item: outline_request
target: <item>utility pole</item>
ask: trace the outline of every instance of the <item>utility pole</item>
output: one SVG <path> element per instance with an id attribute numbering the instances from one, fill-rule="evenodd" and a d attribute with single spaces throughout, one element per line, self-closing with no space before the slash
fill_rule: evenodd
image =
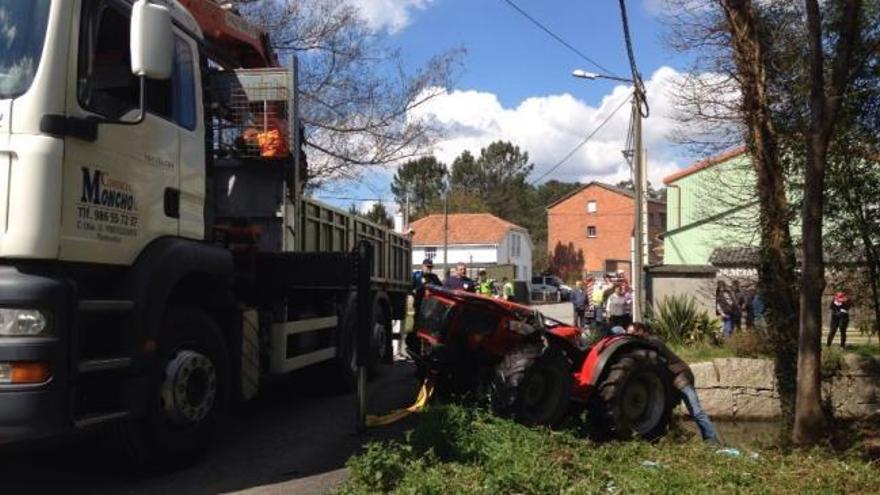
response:
<path id="1" fill-rule="evenodd" d="M 632 314 L 635 321 L 643 321 L 646 304 L 646 298 L 644 268 L 647 258 L 647 247 L 648 229 L 646 156 L 643 148 L 642 135 L 642 119 L 648 115 L 643 83 L 637 72 L 633 70 L 633 80 L 610 75 L 597 74 L 578 69 L 571 72 L 574 77 L 591 80 L 600 79 L 606 79 L 628 83 L 633 85 L 633 112 L 632 116 L 633 148 L 631 156 L 628 149 L 624 152 L 628 160 L 632 160 L 633 177 L 634 221 L 633 225 L 631 271 L 633 298 Z"/>
<path id="2" fill-rule="evenodd" d="M 632 275 L 633 297 L 633 321 L 643 321 L 645 305 L 644 272 L 644 266 L 646 247 L 647 208 L 646 195 L 647 183 L 644 152 L 642 146 L 642 113 L 641 104 L 643 96 L 640 86 L 637 81 L 634 85 L 633 114 L 634 151 L 633 155 L 634 163 L 633 185 L 634 189 L 634 233 Z"/>
<path id="3" fill-rule="evenodd" d="M 409 213 L 410 206 L 409 199 L 409 193 L 408 188 L 405 191 L 405 204 L 403 218 L 403 225 L 404 231 L 408 230 L 410 214 Z"/>
<path id="4" fill-rule="evenodd" d="M 444 280 L 448 277 L 449 273 L 448 260 L 448 203 L 449 185 L 445 188 L 444 197 L 444 246 L 443 250 L 444 272 Z"/>

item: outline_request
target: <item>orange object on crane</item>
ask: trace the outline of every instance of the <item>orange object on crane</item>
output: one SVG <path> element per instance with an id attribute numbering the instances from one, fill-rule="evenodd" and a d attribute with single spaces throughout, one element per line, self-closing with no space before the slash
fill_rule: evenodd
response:
<path id="1" fill-rule="evenodd" d="M 181 4 L 185 6 L 195 19 L 201 28 L 206 39 L 232 57 L 243 68 L 281 67 L 270 45 L 268 35 L 259 28 L 250 23 L 227 6 L 222 5 L 213 0 L 179 0 Z"/>

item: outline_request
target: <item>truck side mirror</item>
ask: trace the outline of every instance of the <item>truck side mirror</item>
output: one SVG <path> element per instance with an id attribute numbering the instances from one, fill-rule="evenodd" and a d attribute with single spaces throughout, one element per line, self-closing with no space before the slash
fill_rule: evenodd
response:
<path id="1" fill-rule="evenodd" d="M 137 0 L 132 9 L 130 36 L 131 64 L 132 73 L 136 76 L 162 80 L 170 78 L 172 74 L 174 51 L 174 40 L 172 28 L 172 20 L 170 12 L 166 6 L 151 3 L 147 0 Z"/>

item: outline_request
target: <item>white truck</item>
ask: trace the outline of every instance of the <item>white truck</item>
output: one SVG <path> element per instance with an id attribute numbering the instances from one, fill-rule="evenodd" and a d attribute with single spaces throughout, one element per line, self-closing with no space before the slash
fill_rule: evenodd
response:
<path id="1" fill-rule="evenodd" d="M 391 321 L 404 318 L 411 251 L 409 239 L 358 217 L 303 197 L 302 186 L 306 169 L 297 110 L 296 64 L 281 69 L 266 36 L 232 11 L 211 0 L 0 0 L 0 273 L 0 444 L 55 435 L 82 428 L 105 427 L 120 434 L 131 452 L 145 459 L 173 461 L 203 450 L 225 407 L 254 397 L 265 374 L 281 374 L 319 363 L 335 364 L 336 378 L 346 384 L 352 380 L 357 338 L 369 345 L 368 365 L 390 359 Z M 354 291 L 351 249 L 365 240 L 373 246 L 369 295 Z M 356 337 L 358 300 L 372 309 L 368 337 Z"/>

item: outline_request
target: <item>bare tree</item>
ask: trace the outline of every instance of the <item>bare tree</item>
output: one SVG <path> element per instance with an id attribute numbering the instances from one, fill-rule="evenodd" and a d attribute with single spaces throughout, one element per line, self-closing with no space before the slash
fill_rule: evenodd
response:
<path id="1" fill-rule="evenodd" d="M 716 88 L 708 95 L 705 86 L 690 86 L 690 98 L 681 99 L 685 116 L 696 116 L 702 127 L 696 127 L 696 136 L 711 136 L 730 119 L 742 123 L 756 174 L 761 230 L 761 284 L 768 297 L 772 325 L 778 325 L 773 332 L 777 354 L 777 373 L 782 365 L 790 371 L 793 345 L 792 329 L 799 328 L 796 382 L 779 374 L 784 413 L 790 410 L 786 400 L 796 384 L 796 406 L 791 439 L 800 444 L 813 444 L 821 433 L 824 418 L 821 406 L 820 377 L 821 299 L 825 284 L 824 243 L 823 232 L 827 188 L 825 180 L 828 162 L 849 179 L 836 177 L 830 187 L 839 189 L 853 186 L 859 167 L 848 159 L 854 151 L 866 154 L 865 140 L 855 136 L 877 134 L 876 113 L 852 103 L 851 86 L 863 91 L 876 90 L 878 77 L 876 61 L 878 45 L 861 46 L 862 35 L 877 36 L 876 18 L 880 5 L 870 1 L 863 11 L 863 0 L 784 2 L 741 0 L 705 0 L 701 8 L 687 12 L 704 22 L 686 25 L 686 35 L 676 38 L 686 46 L 710 47 L 702 56 L 714 61 L 712 78 L 701 77 L 715 82 Z M 793 249 L 788 226 L 794 206 L 801 211 L 799 244 L 802 251 L 802 278 L 795 280 Z M 847 209 L 838 220 L 867 218 L 865 208 L 842 190 L 837 204 Z M 729 90 L 732 80 L 739 95 L 739 106 L 732 110 L 721 105 L 717 83 Z M 874 244 L 871 231 L 853 223 L 862 239 L 865 257 L 872 258 Z M 859 23 L 864 11 L 871 20 Z M 801 297 L 794 298 L 796 283 Z M 693 0 L 677 0 L 692 5 Z"/>
<path id="2" fill-rule="evenodd" d="M 315 0 L 307 2 L 288 0 L 238 0 L 233 3 L 246 17 L 269 33 L 274 47 L 283 60 L 285 54 L 295 54 L 299 57 L 302 117 L 306 125 L 306 142 L 309 147 L 310 185 L 342 178 L 356 178 L 367 166 L 392 164 L 428 153 L 432 144 L 441 136 L 441 129 L 430 120 L 411 117 L 413 110 L 441 94 L 450 86 L 457 72 L 463 50 L 455 49 L 434 56 L 415 71 L 408 71 L 399 52 L 388 48 L 381 33 L 372 31 L 362 17 L 360 11 L 346 0 Z"/>
<path id="3" fill-rule="evenodd" d="M 695 62 L 690 75 L 681 86 L 677 97 L 680 125 L 678 138 L 694 149 L 714 153 L 733 144 L 746 143 L 755 179 L 754 193 L 759 209 L 758 221 L 760 242 L 758 271 L 760 291 L 765 295 L 768 329 L 775 355 L 775 370 L 785 423 L 789 429 L 793 421 L 796 384 L 797 301 L 795 289 L 795 256 L 790 231 L 791 212 L 787 194 L 786 169 L 781 154 L 773 109 L 776 101 L 772 76 L 777 69 L 773 64 L 771 49 L 775 32 L 751 0 L 671 0 L 669 24 L 671 28 L 668 40 L 673 47 L 695 53 Z M 750 195 L 741 190 L 737 202 Z"/>
<path id="4" fill-rule="evenodd" d="M 760 210 L 761 243 L 759 269 L 760 284 L 767 297 L 768 314 L 776 357 L 776 371 L 783 410 L 788 423 L 793 417 L 792 398 L 796 388 L 794 364 L 795 360 L 795 336 L 797 308 L 794 285 L 795 277 L 795 260 L 788 219 L 788 204 L 783 164 L 780 159 L 779 140 L 774 123 L 769 76 L 772 70 L 768 40 L 770 35 L 751 0 L 720 0 L 726 21 L 741 92 L 741 115 L 747 131 L 747 144 L 755 169 Z"/>

